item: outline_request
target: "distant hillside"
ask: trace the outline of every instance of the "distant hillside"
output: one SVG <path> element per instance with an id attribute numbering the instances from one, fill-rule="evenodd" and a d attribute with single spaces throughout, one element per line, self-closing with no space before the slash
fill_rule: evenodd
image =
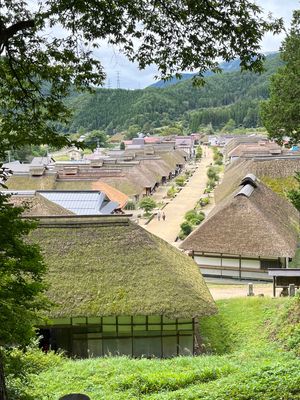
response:
<path id="1" fill-rule="evenodd" d="M 161 80 L 150 85 L 147 87 L 164 88 L 165 88 L 189 79 L 191 79 L 197 74 L 193 73 L 183 73 L 181 79 L 174 77 L 172 79 L 165 81 Z M 225 72 L 232 72 L 240 70 L 239 59 L 238 59 L 227 62 L 223 62 L 220 64 L 220 68 Z M 207 77 L 213 75 L 212 72 L 208 72 L 204 74 Z"/>
<path id="2" fill-rule="evenodd" d="M 266 69 L 264 73 L 258 74 L 237 71 L 220 74 L 215 74 L 206 78 L 206 84 L 202 87 L 194 87 L 190 79 L 162 89 L 152 87 L 141 90 L 103 89 L 98 89 L 92 94 L 87 93 L 73 96 L 68 101 L 74 111 L 71 123 L 67 130 L 73 132 L 80 130 L 104 129 L 112 135 L 114 129 L 118 131 L 126 130 L 133 125 L 142 130 L 149 131 L 159 127 L 171 125 L 179 121 L 191 131 L 195 131 L 201 126 L 211 123 L 216 128 L 221 128 L 230 120 L 234 120 L 235 126 L 255 127 L 259 125 L 258 108 L 259 101 L 268 97 L 269 78 L 281 64 L 278 53 L 267 56 L 265 65 Z"/>

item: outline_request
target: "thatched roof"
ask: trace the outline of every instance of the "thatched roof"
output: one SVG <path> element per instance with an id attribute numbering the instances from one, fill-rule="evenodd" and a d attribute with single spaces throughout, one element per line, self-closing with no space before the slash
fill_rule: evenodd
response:
<path id="1" fill-rule="evenodd" d="M 245 174 L 250 173 L 250 172 L 262 179 L 266 177 L 275 179 L 293 177 L 296 171 L 300 171 L 300 158 L 287 157 L 268 159 L 253 159 L 251 160 L 239 159 L 230 164 L 226 169 L 221 184 L 217 186 L 214 193 L 215 199 L 217 203 L 234 191 Z"/>
<path id="2" fill-rule="evenodd" d="M 75 217 L 61 218 L 41 218 L 39 227 L 31 233 L 30 240 L 40 245 L 49 268 L 47 279 L 50 285 L 48 293 L 49 297 L 58 306 L 50 312 L 50 317 L 55 318 L 75 316 L 142 315 L 163 315 L 173 318 L 187 318 L 213 314 L 216 310 L 214 302 L 197 266 L 191 258 L 123 216 L 97 217 Z"/>
<path id="3" fill-rule="evenodd" d="M 23 206 L 21 207 L 27 206 L 23 214 L 25 216 L 59 216 L 74 215 L 74 213 L 49 200 L 42 196 L 37 193 L 31 196 L 21 195 L 12 195 L 8 200 L 15 206 Z"/>
<path id="4" fill-rule="evenodd" d="M 56 176 L 54 173 L 50 175 L 46 175 L 35 177 L 28 175 L 12 175 L 5 184 L 11 190 L 49 190 L 54 189 Z"/>
<path id="5" fill-rule="evenodd" d="M 271 143 L 265 142 L 261 142 L 263 143 L 254 143 L 240 144 L 238 145 L 232 150 L 228 153 L 228 157 L 240 157 L 247 156 L 264 155 L 268 156 L 272 154 L 281 154 L 282 150 L 280 146 L 278 144 L 270 142 Z"/>
<path id="6" fill-rule="evenodd" d="M 229 153 L 239 145 L 241 144 L 252 143 L 257 143 L 261 141 L 263 141 L 267 142 L 269 140 L 265 137 L 254 135 L 238 135 L 233 138 L 227 142 L 227 143 L 224 147 L 223 151 L 225 159 L 227 159 Z"/>
<path id="7" fill-rule="evenodd" d="M 199 252 L 210 252 L 253 257 L 293 257 L 297 248 L 299 219 L 299 213 L 291 204 L 260 182 L 258 182 L 256 187 L 248 192 L 248 196 L 241 194 L 237 195 L 242 188 L 242 185 L 215 206 L 215 207 L 208 217 L 200 226 L 186 238 L 180 247 L 186 250 L 193 250 Z"/>

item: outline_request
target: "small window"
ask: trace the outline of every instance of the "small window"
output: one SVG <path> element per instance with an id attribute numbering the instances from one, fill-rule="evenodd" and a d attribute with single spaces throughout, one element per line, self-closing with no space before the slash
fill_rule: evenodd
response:
<path id="1" fill-rule="evenodd" d="M 277 259 L 275 260 L 261 259 L 261 269 L 266 270 L 272 268 L 282 268 L 282 266 L 280 260 Z"/>

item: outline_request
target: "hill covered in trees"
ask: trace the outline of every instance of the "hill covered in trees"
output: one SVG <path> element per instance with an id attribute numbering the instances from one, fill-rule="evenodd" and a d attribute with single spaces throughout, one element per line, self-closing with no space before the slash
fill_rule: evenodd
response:
<path id="1" fill-rule="evenodd" d="M 194 87 L 191 79 L 163 88 L 149 87 L 142 90 L 102 89 L 96 89 L 95 93 L 74 94 L 68 101 L 74 111 L 73 117 L 68 128 L 62 130 L 71 132 L 88 131 L 97 129 L 104 130 L 109 134 L 122 130 L 133 131 L 142 130 L 146 132 L 154 132 L 162 127 L 174 127 L 185 132 L 195 131 L 204 126 L 211 124 L 214 129 L 222 129 L 226 124 L 231 127 L 238 127 L 242 126 L 246 128 L 256 127 L 260 125 L 258 109 L 258 105 L 261 100 L 268 98 L 269 77 L 282 65 L 278 54 L 271 54 L 266 57 L 264 73 L 260 74 L 238 71 L 212 75 L 206 78 L 206 84 L 202 87 Z"/>

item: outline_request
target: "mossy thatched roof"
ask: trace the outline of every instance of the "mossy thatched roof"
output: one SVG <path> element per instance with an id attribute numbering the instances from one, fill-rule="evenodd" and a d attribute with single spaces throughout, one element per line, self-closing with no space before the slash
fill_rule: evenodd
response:
<path id="1" fill-rule="evenodd" d="M 217 203 L 219 202 L 235 190 L 242 178 L 248 173 L 252 173 L 266 182 L 265 178 L 278 179 L 290 177 L 294 177 L 295 171 L 300 171 L 300 158 L 285 158 L 255 159 L 248 160 L 246 159 L 239 159 L 233 162 L 226 168 L 223 180 L 222 180 L 221 184 L 216 187 L 214 195 Z"/>
<path id="2" fill-rule="evenodd" d="M 71 216 L 64 218 L 41 218 L 39 227 L 31 233 L 30 240 L 40 245 L 49 269 L 47 279 L 50 285 L 48 292 L 49 297 L 57 306 L 53 308 L 50 314 L 52 318 L 84 316 L 131 315 L 164 315 L 171 318 L 187 318 L 213 314 L 216 310 L 214 302 L 197 266 L 192 259 L 167 243 L 134 223 L 124 216 L 96 217 L 86 217 Z"/>
<path id="3" fill-rule="evenodd" d="M 59 216 L 74 215 L 74 213 L 53 202 L 49 200 L 37 193 L 33 194 L 35 195 L 29 196 L 12 195 L 9 200 L 15 206 L 21 206 L 26 207 L 23 213 L 24 216 Z"/>
<path id="4" fill-rule="evenodd" d="M 299 232 L 299 213 L 291 204 L 280 196 L 276 194 L 262 183 L 257 181 L 257 185 L 253 191 L 249 196 L 238 194 L 243 186 L 238 186 L 234 192 L 230 194 L 217 204 L 208 217 L 201 225 L 184 240 L 180 247 L 186 250 L 192 250 L 198 252 L 205 252 L 223 254 L 239 255 L 257 258 L 262 257 L 294 257 L 297 247 Z"/>
<path id="5" fill-rule="evenodd" d="M 46 175 L 34 177 L 27 175 L 12 175 L 8 180 L 6 184 L 9 190 L 50 190 L 55 188 L 55 181 L 56 177 L 54 173 L 51 175 Z"/>

